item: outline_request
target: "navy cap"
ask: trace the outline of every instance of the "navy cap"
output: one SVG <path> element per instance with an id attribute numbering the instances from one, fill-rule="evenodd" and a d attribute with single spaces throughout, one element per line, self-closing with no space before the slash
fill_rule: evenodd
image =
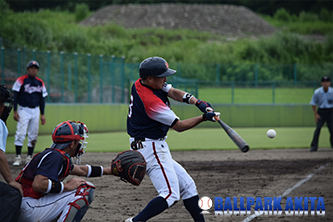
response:
<path id="1" fill-rule="evenodd" d="M 139 71 L 139 73 L 141 78 L 146 78 L 150 76 L 161 77 L 165 77 L 170 76 L 176 73 L 176 70 L 170 69 L 168 64 L 166 60 L 160 57 L 150 57 L 146 59 L 140 64 Z"/>
<path id="2" fill-rule="evenodd" d="M 27 67 L 28 68 L 34 66 L 38 68 L 39 70 L 39 65 L 37 61 L 33 60 L 32 60 L 28 62 Z"/>
<path id="3" fill-rule="evenodd" d="M 331 79 L 327 76 L 325 76 L 321 78 L 321 82 L 327 81 L 328 83 L 330 80 Z"/>

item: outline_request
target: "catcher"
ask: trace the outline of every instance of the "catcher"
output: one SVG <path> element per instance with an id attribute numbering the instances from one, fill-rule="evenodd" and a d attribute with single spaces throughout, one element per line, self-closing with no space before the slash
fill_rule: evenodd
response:
<path id="1" fill-rule="evenodd" d="M 16 179 L 22 186 L 23 191 L 23 195 L 20 213 L 19 217 L 19 221 L 25 222 L 46 221 L 81 221 L 93 199 L 95 186 L 81 178 L 74 177 L 66 183 L 62 182 L 68 175 L 75 175 L 83 177 L 100 177 L 103 175 L 115 175 L 123 178 L 136 185 L 139 185 L 144 176 L 145 168 L 145 161 L 138 152 L 124 152 L 118 155 L 114 162 L 114 168 L 108 167 L 84 165 L 79 165 L 81 157 L 85 152 L 87 146 L 88 130 L 87 126 L 80 122 L 70 121 L 66 121 L 57 125 L 54 129 L 52 135 L 53 143 L 51 147 L 35 155 L 29 163 L 24 168 Z M 125 169 L 135 170 L 137 165 L 143 165 L 135 172 L 139 172 L 142 167 L 144 173 L 140 173 L 140 177 L 129 176 L 125 173 Z M 75 163 L 71 162 L 73 157 Z"/>

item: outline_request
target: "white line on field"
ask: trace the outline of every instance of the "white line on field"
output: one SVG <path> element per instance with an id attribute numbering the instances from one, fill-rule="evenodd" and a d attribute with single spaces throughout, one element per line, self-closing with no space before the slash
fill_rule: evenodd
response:
<path id="1" fill-rule="evenodd" d="M 323 165 L 319 168 L 317 169 L 312 173 L 308 175 L 304 179 L 300 181 L 292 187 L 288 188 L 280 197 L 283 197 L 287 195 L 295 189 L 307 181 L 314 175 L 326 167 L 331 164 L 330 162 L 328 163 Z M 248 222 L 257 217 L 263 214 L 264 213 L 262 210 L 261 212 L 254 214 L 248 217 L 241 222 Z"/>

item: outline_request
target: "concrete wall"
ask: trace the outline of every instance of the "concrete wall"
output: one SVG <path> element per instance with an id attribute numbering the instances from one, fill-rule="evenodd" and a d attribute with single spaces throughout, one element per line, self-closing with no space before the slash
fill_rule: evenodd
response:
<path id="1" fill-rule="evenodd" d="M 311 106 L 307 104 L 301 105 L 258 105 L 250 104 L 228 105 L 220 105 L 213 105 L 214 109 L 221 112 L 221 119 L 232 127 L 290 127 L 315 126 L 313 112 Z M 55 126 L 59 123 L 68 120 L 78 120 L 87 124 L 90 132 L 121 131 L 126 130 L 126 122 L 128 109 L 128 105 L 124 104 L 47 104 L 45 112 L 46 121 L 46 125 L 40 125 L 39 134 L 51 134 Z M 177 103 L 172 105 L 172 108 L 178 116 L 182 119 L 190 118 L 202 114 L 195 106 L 191 106 L 186 104 Z M 16 123 L 13 119 L 13 111 L 7 120 L 7 124 L 10 135 L 14 135 L 16 130 Z M 206 122 L 197 127 L 220 127 L 219 124 Z"/>

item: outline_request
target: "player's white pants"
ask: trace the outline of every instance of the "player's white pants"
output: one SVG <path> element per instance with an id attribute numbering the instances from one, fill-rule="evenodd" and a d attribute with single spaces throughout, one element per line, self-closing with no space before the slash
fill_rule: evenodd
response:
<path id="1" fill-rule="evenodd" d="M 147 137 L 143 143 L 143 148 L 138 150 L 144 157 L 147 163 L 146 175 L 148 175 L 152 182 L 159 195 L 164 198 L 167 202 L 169 207 L 173 205 L 176 202 L 180 200 L 180 196 L 184 200 L 192 197 L 197 195 L 197 191 L 196 186 L 194 181 L 186 171 L 183 167 L 174 160 L 172 158 L 168 145 L 164 139 L 157 140 L 147 139 Z M 130 138 L 130 144 L 133 140 L 133 138 Z"/>
<path id="2" fill-rule="evenodd" d="M 24 107 L 19 107 L 17 111 L 19 116 L 19 120 L 17 123 L 17 127 L 14 144 L 17 146 L 23 146 L 23 143 L 28 130 L 28 146 L 31 147 L 35 147 L 37 140 L 39 128 L 39 122 L 40 114 L 39 107 L 32 108 Z"/>
<path id="3" fill-rule="evenodd" d="M 61 213 L 61 215 L 57 222 L 65 221 L 68 212 L 72 206 L 70 203 L 74 202 L 82 197 L 82 195 L 76 195 L 77 190 L 66 192 L 60 193 L 50 193 L 45 196 L 38 199 L 33 198 L 29 197 L 23 197 L 22 200 L 20 214 L 18 222 L 49 222 L 55 220 Z M 84 188 L 77 188 L 82 190 L 83 192 Z"/>

